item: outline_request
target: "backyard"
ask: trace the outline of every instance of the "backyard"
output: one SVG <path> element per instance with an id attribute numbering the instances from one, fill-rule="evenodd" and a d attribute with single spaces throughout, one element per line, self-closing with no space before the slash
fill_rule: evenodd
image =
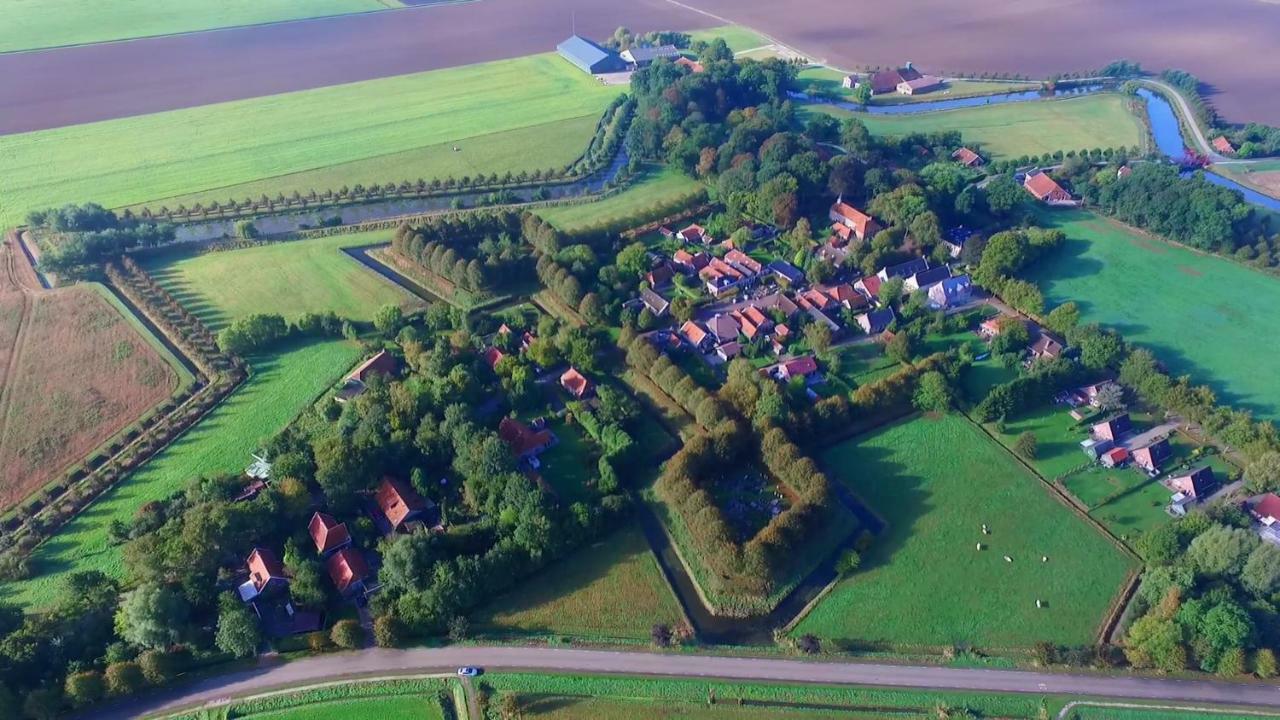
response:
<path id="1" fill-rule="evenodd" d="M 1049 307 L 1073 300 L 1080 306 L 1083 322 L 1097 323 L 1120 332 L 1128 341 L 1151 349 L 1173 377 L 1189 373 L 1193 383 L 1209 385 L 1221 403 L 1250 411 L 1266 419 L 1280 419 L 1280 374 L 1274 372 L 1274 358 L 1280 351 L 1280 318 L 1273 310 L 1280 305 L 1280 285 L 1272 277 L 1222 258 L 1202 254 L 1139 233 L 1085 211 L 1041 212 L 1039 224 L 1064 230 L 1069 238 L 1062 248 L 1030 268 L 1029 277 L 1041 287 Z"/>
<path id="2" fill-rule="evenodd" d="M 149 501 L 165 498 L 182 488 L 189 479 L 203 475 L 240 472 L 251 460 L 261 441 L 282 428 L 348 370 L 360 356 L 358 346 L 344 341 L 329 341 L 293 347 L 271 357 L 250 357 L 253 373 L 247 381 L 211 413 L 128 478 L 110 490 L 32 553 L 33 578 L 0 585 L 9 599 L 25 608 L 39 608 L 52 602 L 63 577 L 77 570 L 98 570 L 116 577 L 121 575 L 122 548 L 109 542 L 107 530 L 111 520 L 130 521 L 139 507 Z"/>
<path id="3" fill-rule="evenodd" d="M 868 115 L 820 105 L 804 105 L 804 112 L 823 112 L 840 118 L 857 117 L 875 135 L 888 136 L 956 130 L 960 132 L 964 142 L 979 145 L 988 159 L 1003 160 L 1061 150 L 1142 146 L 1145 133 L 1135 114 L 1128 108 L 1128 98 L 1117 94 L 1098 94 L 1085 97 L 1057 100 L 1034 101 L 907 115 Z"/>
<path id="4" fill-rule="evenodd" d="M 826 469 L 886 520 L 889 526 L 868 551 L 860 571 L 839 583 L 793 630 L 796 636 L 808 633 L 839 643 L 903 646 L 975 645 L 986 648 L 1020 648 L 1042 641 L 1074 645 L 1089 644 L 1133 562 L 1101 534 L 1052 497 L 1045 486 L 964 417 L 949 415 L 941 417 L 920 417 L 834 446 L 821 458 Z M 985 522 L 991 534 L 981 532 Z"/>
<path id="5" fill-rule="evenodd" d="M 393 231 L 387 230 L 265 244 L 249 248 L 192 254 L 157 256 L 145 263 L 147 271 L 185 306 L 216 330 L 235 319 L 253 313 L 278 313 L 291 320 L 304 313 L 332 311 L 345 318 L 369 322 L 378 308 L 385 304 L 397 304 L 408 311 L 422 308 L 425 303 L 343 252 L 342 248 L 390 242 Z"/>
<path id="6" fill-rule="evenodd" d="M 113 208 L 203 191 L 219 190 L 262 179 L 308 171 L 589 115 L 599 116 L 620 90 L 599 84 L 552 53 L 283 94 L 0 137 L 0 172 L 10 180 L 0 218 L 0 227 L 14 224 L 29 210 L 92 200 Z M 532 143 L 527 136 L 506 137 L 507 152 L 522 151 Z M 540 142 L 560 143 L 554 123 Z"/>
<path id="7" fill-rule="evenodd" d="M 648 643 L 654 623 L 664 623 L 673 627 L 683 616 L 677 601 L 659 568 L 640 529 L 633 523 L 561 560 L 534 576 L 517 591 L 503 595 L 478 613 L 474 623 L 480 630 L 522 634 L 563 635 L 589 639 Z"/>

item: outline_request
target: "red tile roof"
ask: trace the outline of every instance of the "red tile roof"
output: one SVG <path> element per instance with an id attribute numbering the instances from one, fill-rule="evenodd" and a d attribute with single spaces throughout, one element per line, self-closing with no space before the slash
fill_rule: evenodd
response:
<path id="1" fill-rule="evenodd" d="M 426 509 L 427 505 L 426 501 L 411 487 L 399 480 L 390 476 L 384 476 L 375 494 L 375 500 L 379 508 L 393 528 L 399 528 L 403 523 L 414 515 Z"/>
<path id="2" fill-rule="evenodd" d="M 687 242 L 704 242 L 706 231 L 702 226 L 695 224 L 691 224 L 676 233 Z"/>
<path id="3" fill-rule="evenodd" d="M 1115 464 L 1123 463 L 1129 457 L 1129 453 L 1127 449 L 1121 447 L 1119 448 L 1115 448 L 1104 454 Z"/>
<path id="4" fill-rule="evenodd" d="M 337 521 L 333 516 L 320 512 L 316 512 L 311 519 L 308 528 L 311 537 L 319 553 L 324 554 L 349 542 L 350 536 L 346 525 Z"/>
<path id="5" fill-rule="evenodd" d="M 247 565 L 251 580 L 256 590 L 261 592 L 272 579 L 281 579 L 285 577 L 283 565 L 278 557 L 270 549 L 255 547 L 247 558 Z"/>
<path id="6" fill-rule="evenodd" d="M 506 356 L 501 350 L 496 347 L 489 347 L 484 353 L 483 357 L 486 364 L 492 369 L 496 369 L 496 365 Z"/>
<path id="7" fill-rule="evenodd" d="M 727 262 L 745 269 L 753 274 L 757 274 L 761 271 L 763 266 L 759 262 L 737 249 L 733 249 L 726 253 L 724 260 Z"/>
<path id="8" fill-rule="evenodd" d="M 1267 493 L 1252 508 L 1252 512 L 1261 519 L 1270 518 L 1280 521 L 1280 497 L 1273 493 Z"/>
<path id="9" fill-rule="evenodd" d="M 961 147 L 954 152 L 951 157 L 967 167 L 971 167 L 976 165 L 980 165 L 984 162 L 981 156 L 967 147 Z"/>
<path id="10" fill-rule="evenodd" d="M 551 432 L 545 429 L 536 431 L 517 419 L 510 417 L 504 417 L 500 423 L 498 430 L 500 438 L 507 444 L 512 454 L 518 457 L 523 457 L 549 444 L 553 436 Z"/>
<path id="11" fill-rule="evenodd" d="M 674 61 L 674 64 L 689 68 L 692 73 L 700 73 L 704 71 L 704 67 L 698 62 L 682 56 Z"/>
<path id="12" fill-rule="evenodd" d="M 1042 172 L 1027 174 L 1024 180 L 1024 187 L 1035 197 L 1041 201 L 1070 201 L 1073 197 L 1068 193 L 1046 173 Z"/>
<path id="13" fill-rule="evenodd" d="M 561 375 L 559 381 L 561 386 L 576 398 L 581 398 L 588 394 L 592 386 L 591 382 L 575 368 L 571 367 Z"/>
<path id="14" fill-rule="evenodd" d="M 356 367 L 346 378 L 367 382 L 369 377 L 374 374 L 393 375 L 399 366 L 396 358 L 385 350 L 382 350 Z"/>
<path id="15" fill-rule="evenodd" d="M 1234 154 L 1236 150 L 1229 140 L 1223 136 L 1219 136 L 1212 141 L 1212 144 L 1215 150 L 1222 154 Z"/>
<path id="16" fill-rule="evenodd" d="M 795 358 L 787 361 L 783 364 L 782 371 L 788 377 L 806 376 L 815 372 L 818 370 L 817 362 L 813 356 L 806 356 L 799 358 Z"/>
<path id="17" fill-rule="evenodd" d="M 853 229 L 859 238 L 864 239 L 873 232 L 877 225 L 873 218 L 841 200 L 837 200 L 830 208 L 830 217 Z"/>
<path id="18" fill-rule="evenodd" d="M 875 275 L 870 275 L 865 277 L 864 277 L 859 281 L 865 289 L 867 293 L 874 297 L 878 296 L 881 284 L 881 281 L 879 277 Z"/>
<path id="19" fill-rule="evenodd" d="M 707 338 L 707 332 L 696 322 L 689 320 L 684 323 L 680 330 L 680 334 L 684 336 L 687 341 L 696 346 L 701 344 Z"/>
<path id="20" fill-rule="evenodd" d="M 363 556 L 358 550 L 348 547 L 339 551 L 329 558 L 327 565 L 328 572 L 334 584 L 340 593 L 345 594 L 352 585 L 366 578 L 369 573 L 369 568 Z"/>

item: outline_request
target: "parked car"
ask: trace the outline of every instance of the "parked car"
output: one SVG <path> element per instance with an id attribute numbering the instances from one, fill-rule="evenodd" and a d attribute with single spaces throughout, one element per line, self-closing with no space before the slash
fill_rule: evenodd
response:
<path id="1" fill-rule="evenodd" d="M 482 673 L 481 669 L 473 666 L 465 666 L 457 669 L 457 675 L 461 677 L 477 677 Z"/>

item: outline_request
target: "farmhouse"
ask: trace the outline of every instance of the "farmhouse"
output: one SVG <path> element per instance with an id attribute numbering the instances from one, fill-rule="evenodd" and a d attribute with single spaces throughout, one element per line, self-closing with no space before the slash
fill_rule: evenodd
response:
<path id="1" fill-rule="evenodd" d="M 709 245 L 714 243 L 714 239 L 708 234 L 702 226 L 695 224 L 691 224 L 680 231 L 676 232 L 675 237 L 679 240 L 686 243 Z"/>
<path id="2" fill-rule="evenodd" d="M 872 236 L 880 229 L 874 218 L 844 202 L 841 195 L 829 210 L 829 217 L 836 226 L 841 226 L 852 232 L 858 240 L 865 240 Z M 837 230 L 837 235 L 841 234 L 841 231 Z M 847 235 L 844 240 L 848 241 Z"/>
<path id="3" fill-rule="evenodd" d="M 985 161 L 978 153 L 966 147 L 961 147 L 952 153 L 951 157 L 965 167 L 977 167 L 983 165 Z"/>
<path id="4" fill-rule="evenodd" d="M 536 429 L 515 418 L 505 416 L 499 425 L 498 432 L 500 437 L 507 445 L 513 456 L 535 468 L 538 467 L 537 456 L 556 443 L 556 436 L 540 422 L 535 423 Z"/>
<path id="5" fill-rule="evenodd" d="M 373 376 L 378 375 L 389 377 L 394 375 L 399 369 L 398 359 L 383 349 L 360 364 L 344 378 L 344 384 L 335 397 L 338 402 L 343 403 L 355 398 L 364 392 Z"/>
<path id="6" fill-rule="evenodd" d="M 1207 466 L 1203 466 L 1186 475 L 1173 478 L 1168 481 L 1169 486 L 1174 492 L 1168 508 L 1171 513 L 1178 516 L 1185 515 L 1188 507 L 1207 498 L 1218 485 L 1212 469 Z"/>
<path id="7" fill-rule="evenodd" d="M 701 63 L 682 56 L 674 60 L 674 64 L 687 68 L 694 74 L 703 72 L 704 68 Z"/>
<path id="8" fill-rule="evenodd" d="M 327 563 L 327 570 L 339 594 L 345 598 L 366 592 L 365 580 L 369 575 L 370 571 L 361 551 L 348 546 L 330 557 Z"/>
<path id="9" fill-rule="evenodd" d="M 593 385 L 590 380 L 580 373 L 576 368 L 571 367 L 561 375 L 559 380 L 560 384 L 570 395 L 579 400 L 590 396 L 593 391 Z"/>
<path id="10" fill-rule="evenodd" d="M 944 309 L 964 304 L 969 301 L 972 295 L 972 282 L 967 274 L 948 278 L 928 288 L 929 306 L 934 309 Z"/>
<path id="11" fill-rule="evenodd" d="M 899 94 L 909 96 L 927 93 L 936 90 L 942 86 L 942 79 L 937 77 L 925 75 L 912 80 L 904 80 L 897 85 L 896 89 Z"/>
<path id="12" fill-rule="evenodd" d="M 1167 438 L 1162 438 L 1145 447 L 1134 450 L 1132 454 L 1134 464 L 1143 469 L 1149 474 L 1154 474 L 1158 473 L 1163 462 L 1171 457 L 1171 448 Z"/>
<path id="13" fill-rule="evenodd" d="M 266 548 L 254 547 L 246 561 L 249 579 L 238 587 L 238 593 L 241 599 L 246 602 L 255 600 L 269 592 L 274 592 L 287 587 L 288 581 L 283 565 L 274 552 Z"/>
<path id="14" fill-rule="evenodd" d="M 1027 173 L 1023 181 L 1024 188 L 1039 201 L 1051 206 L 1074 207 L 1079 206 L 1079 202 L 1046 173 L 1040 170 L 1034 170 Z"/>
<path id="15" fill-rule="evenodd" d="M 668 301 L 656 292 L 648 288 L 642 288 L 640 292 L 640 298 L 644 307 L 650 311 L 655 317 L 660 318 L 665 316 L 669 310 L 670 304 Z"/>
<path id="16" fill-rule="evenodd" d="M 1064 343 L 1046 332 L 1042 331 L 1039 337 L 1034 341 L 1030 347 L 1031 356 L 1033 360 L 1050 359 L 1060 357 L 1065 348 Z"/>
<path id="17" fill-rule="evenodd" d="M 857 316 L 856 321 L 866 334 L 871 335 L 876 335 L 885 331 L 890 323 L 894 321 L 896 317 L 891 307 L 887 307 L 866 313 Z"/>
<path id="18" fill-rule="evenodd" d="M 896 92 L 900 84 L 921 79 L 922 75 L 912 67 L 908 62 L 904 67 L 878 71 L 856 84 L 860 85 L 864 82 L 870 85 L 873 95 Z"/>
<path id="19" fill-rule="evenodd" d="M 1212 142 L 1213 148 L 1219 153 L 1225 155 L 1235 155 L 1236 149 L 1228 139 L 1224 136 L 1217 136 Z"/>
<path id="20" fill-rule="evenodd" d="M 584 72 L 594 75 L 626 71 L 626 62 L 616 54 L 581 36 L 574 35 L 557 45 L 557 52 L 564 58 Z"/>
<path id="21" fill-rule="evenodd" d="M 1091 432 L 1095 438 L 1110 441 L 1114 443 L 1132 431 L 1132 423 L 1130 417 L 1126 412 L 1103 422 L 1094 425 Z"/>
<path id="22" fill-rule="evenodd" d="M 635 46 L 623 51 L 620 58 L 634 68 L 644 67 L 659 59 L 673 60 L 680 57 L 679 50 L 672 44 L 657 46 Z"/>
<path id="23" fill-rule="evenodd" d="M 387 533 L 409 528 L 410 523 L 423 521 L 435 507 L 434 503 L 424 498 L 415 490 L 404 482 L 390 476 L 384 476 L 375 494 L 374 499 L 382 518 L 387 524 Z"/>
<path id="24" fill-rule="evenodd" d="M 324 557 L 338 550 L 351 544 L 351 538 L 346 525 L 337 521 L 333 516 L 320 512 L 315 512 L 308 525 L 308 532 L 316 547 L 317 553 Z"/>

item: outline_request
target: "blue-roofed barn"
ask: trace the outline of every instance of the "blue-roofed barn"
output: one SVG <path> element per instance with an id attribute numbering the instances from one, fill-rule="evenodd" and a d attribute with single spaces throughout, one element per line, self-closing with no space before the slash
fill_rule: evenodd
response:
<path id="1" fill-rule="evenodd" d="M 626 63 L 616 54 L 583 37 L 574 35 L 558 45 L 557 50 L 560 55 L 585 72 L 592 74 L 619 72 L 626 70 Z"/>

